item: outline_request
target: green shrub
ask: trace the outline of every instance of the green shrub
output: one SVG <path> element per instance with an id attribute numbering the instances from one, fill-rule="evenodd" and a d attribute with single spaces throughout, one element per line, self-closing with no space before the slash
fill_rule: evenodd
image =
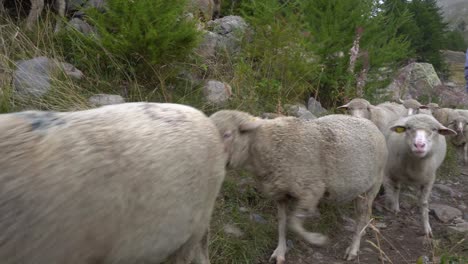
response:
<path id="1" fill-rule="evenodd" d="M 105 13 L 101 13 L 94 9 L 89 10 L 90 21 L 97 27 L 101 40 L 102 45 L 106 50 L 114 55 L 127 61 L 132 67 L 140 66 L 139 70 L 149 65 L 154 66 L 160 66 L 182 60 L 187 57 L 198 43 L 200 34 L 196 28 L 196 20 L 187 18 L 185 12 L 187 4 L 187 0 L 140 0 L 136 1 L 120 0 L 110 0 L 106 2 L 108 7 Z"/>

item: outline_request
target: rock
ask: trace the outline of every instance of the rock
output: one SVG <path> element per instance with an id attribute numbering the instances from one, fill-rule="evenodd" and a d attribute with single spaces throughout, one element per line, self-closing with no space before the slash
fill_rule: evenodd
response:
<path id="1" fill-rule="evenodd" d="M 260 117 L 263 119 L 275 119 L 275 118 L 283 116 L 284 115 L 273 113 L 263 113 Z"/>
<path id="2" fill-rule="evenodd" d="M 451 207 L 446 205 L 440 204 L 430 204 L 430 210 L 434 212 L 436 217 L 441 221 L 444 223 L 446 223 L 457 217 L 461 217 L 462 213 L 459 209 Z"/>
<path id="3" fill-rule="evenodd" d="M 464 233 L 468 233 L 468 222 L 462 222 L 464 223 L 459 223 L 454 226 L 450 226 L 449 229 L 450 229 L 457 232 Z"/>
<path id="4" fill-rule="evenodd" d="M 245 207 L 239 207 L 239 211 L 243 213 L 245 213 L 249 211 L 249 209 Z"/>
<path id="5" fill-rule="evenodd" d="M 116 104 L 125 103 L 125 102 L 124 98 L 119 95 L 107 94 L 97 94 L 95 95 L 94 95 L 88 99 L 88 103 L 96 107 L 105 105 L 109 105 Z"/>
<path id="6" fill-rule="evenodd" d="M 51 84 L 51 80 L 58 71 L 61 71 L 70 77 L 77 79 L 82 79 L 83 73 L 72 65 L 67 63 L 59 62 L 53 59 L 42 56 L 31 59 L 18 61 L 16 62 L 17 68 L 13 74 L 13 86 L 15 94 L 21 96 L 25 96 L 40 97 L 46 94 L 50 90 Z"/>
<path id="7" fill-rule="evenodd" d="M 233 225 L 229 224 L 225 224 L 223 229 L 226 234 L 231 235 L 237 238 L 239 238 L 243 236 L 244 234 L 241 229 Z"/>
<path id="8" fill-rule="evenodd" d="M 293 241 L 288 239 L 286 243 L 287 244 L 287 248 L 290 249 L 294 248 L 294 246 Z"/>
<path id="9" fill-rule="evenodd" d="M 253 214 L 250 214 L 250 219 L 255 222 L 263 224 L 267 223 L 267 221 L 260 215 L 255 213 L 251 213 Z"/>
<path id="10" fill-rule="evenodd" d="M 205 97 L 206 100 L 211 103 L 220 106 L 224 106 L 232 95 L 232 89 L 229 84 L 222 82 L 214 80 L 208 80 L 203 88 L 203 93 Z"/>
<path id="11" fill-rule="evenodd" d="M 322 107 L 320 102 L 318 102 L 315 98 L 311 97 L 310 97 L 308 101 L 308 105 L 307 108 L 313 115 L 318 116 L 327 112 L 327 110 Z"/>
<path id="12" fill-rule="evenodd" d="M 93 35 L 97 36 L 97 32 L 95 28 L 90 25 L 86 22 L 79 18 L 75 17 L 76 18 L 72 18 L 69 22 L 70 26 L 77 30 L 85 35 Z"/>
<path id="13" fill-rule="evenodd" d="M 461 194 L 457 192 L 454 191 L 451 187 L 441 184 L 435 184 L 434 183 L 433 188 L 439 191 L 447 194 L 451 196 L 452 198 L 457 197 L 461 197 Z"/>
<path id="14" fill-rule="evenodd" d="M 381 96 L 390 96 L 392 100 L 398 100 L 398 98 L 407 99 L 411 98 L 416 99 L 423 97 L 432 96 L 434 92 L 434 88 L 442 84 L 432 64 L 426 63 L 419 63 L 413 62 L 401 69 L 389 86 L 386 87 L 382 92 Z"/>
<path id="15" fill-rule="evenodd" d="M 226 52 L 231 55 L 237 54 L 240 50 L 240 44 L 248 26 L 242 17 L 238 16 L 227 16 L 210 21 L 207 24 L 208 30 L 205 34 L 202 42 L 197 50 L 198 54 L 207 59 L 211 59 L 216 58 L 218 52 Z"/>
<path id="16" fill-rule="evenodd" d="M 384 229 L 388 227 L 387 226 L 386 224 L 382 222 L 379 222 L 375 224 L 375 228 L 376 227 L 380 229 Z"/>
<path id="17" fill-rule="evenodd" d="M 287 114 L 293 116 L 303 119 L 308 120 L 312 120 L 317 118 L 302 104 L 298 103 L 293 105 L 289 104 L 286 104 L 285 107 Z"/>

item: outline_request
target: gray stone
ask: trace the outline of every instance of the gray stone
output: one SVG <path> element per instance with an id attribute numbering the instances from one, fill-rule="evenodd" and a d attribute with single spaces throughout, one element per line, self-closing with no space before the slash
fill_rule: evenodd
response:
<path id="1" fill-rule="evenodd" d="M 318 116 L 327 112 L 327 110 L 322 107 L 321 103 L 316 100 L 315 98 L 311 97 L 310 97 L 308 101 L 308 105 L 307 109 L 313 114 L 316 116 Z"/>
<path id="2" fill-rule="evenodd" d="M 124 98 L 119 95 L 107 94 L 97 94 L 95 95 L 94 95 L 88 99 L 88 103 L 96 107 L 105 105 L 109 105 L 116 104 L 125 103 L 125 102 Z"/>
<path id="3" fill-rule="evenodd" d="M 451 196 L 452 198 L 455 197 L 461 197 L 461 194 L 457 192 L 456 192 L 450 187 L 446 185 L 440 184 L 434 184 L 433 187 L 435 189 L 442 192 L 447 194 Z"/>
<path id="4" fill-rule="evenodd" d="M 278 114 L 274 113 L 263 113 L 260 117 L 263 119 L 275 119 L 275 118 L 283 116 L 283 115 Z"/>
<path id="5" fill-rule="evenodd" d="M 240 207 L 239 210 L 240 212 L 245 213 L 249 211 L 249 209 L 245 207 Z"/>
<path id="6" fill-rule="evenodd" d="M 83 73 L 72 65 L 67 63 L 59 62 L 53 59 L 42 56 L 31 59 L 18 61 L 16 62 L 17 68 L 13 74 L 13 85 L 16 95 L 23 96 L 41 97 L 47 93 L 50 89 L 52 76 L 60 71 L 72 78 L 79 79 L 83 77 Z"/>
<path id="7" fill-rule="evenodd" d="M 75 18 L 72 18 L 69 23 L 71 27 L 84 34 L 85 35 L 93 35 L 97 36 L 97 32 L 95 28 L 90 25 L 86 22 L 79 18 Z"/>
<path id="8" fill-rule="evenodd" d="M 441 204 L 437 204 L 433 203 L 435 204 L 430 204 L 430 210 L 434 211 L 435 215 L 438 219 L 444 223 L 446 223 L 457 217 L 461 217 L 462 213 L 459 209 L 451 207 L 446 205 Z"/>
<path id="9" fill-rule="evenodd" d="M 225 224 L 223 229 L 226 234 L 233 236 L 237 238 L 244 236 L 244 234 L 241 229 L 233 225 L 229 224 Z"/>
<path id="10" fill-rule="evenodd" d="M 457 232 L 464 233 L 468 233 L 468 222 L 461 222 L 463 223 L 459 223 L 454 226 L 450 226 L 449 229 L 450 229 Z"/>
<path id="11" fill-rule="evenodd" d="M 298 103 L 297 104 L 291 105 L 292 104 L 287 104 L 284 106 L 288 115 L 297 117 L 303 119 L 308 120 L 312 120 L 317 118 L 302 104 Z"/>
<path id="12" fill-rule="evenodd" d="M 435 88 L 436 87 L 442 84 L 432 64 L 426 63 L 419 63 L 413 62 L 401 69 L 391 83 L 382 91 L 380 96 L 383 97 L 389 96 L 392 100 L 398 100 L 398 98 L 407 99 L 411 98 L 416 99 L 422 96 L 431 96 Z"/>
<path id="13" fill-rule="evenodd" d="M 208 31 L 205 33 L 204 38 L 197 50 L 198 54 L 206 59 L 215 59 L 218 52 L 224 53 L 226 52 L 231 55 L 237 54 L 240 50 L 240 44 L 248 26 L 242 17 L 236 16 L 227 16 L 215 20 L 207 22 Z"/>
<path id="14" fill-rule="evenodd" d="M 232 96 L 232 90 L 229 84 L 222 82 L 214 80 L 208 80 L 203 88 L 203 93 L 205 97 L 206 100 L 211 103 L 220 106 L 222 106 L 226 104 L 231 96 Z"/>
<path id="15" fill-rule="evenodd" d="M 251 213 L 253 214 L 250 214 L 250 219 L 255 222 L 263 224 L 267 223 L 267 221 L 260 215 L 255 213 Z"/>

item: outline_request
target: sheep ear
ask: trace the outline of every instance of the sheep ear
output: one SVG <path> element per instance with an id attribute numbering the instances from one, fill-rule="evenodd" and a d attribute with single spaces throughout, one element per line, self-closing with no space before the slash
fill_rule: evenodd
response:
<path id="1" fill-rule="evenodd" d="M 349 103 L 338 107 L 336 108 L 338 109 L 348 109 L 349 105 Z"/>
<path id="2" fill-rule="evenodd" d="M 422 105 L 418 108 L 421 109 L 428 109 L 430 108 L 426 105 Z"/>
<path id="3" fill-rule="evenodd" d="M 397 125 L 390 127 L 390 130 L 397 133 L 402 133 L 406 131 L 406 127 L 401 125 Z"/>
<path id="4" fill-rule="evenodd" d="M 400 98 L 398 98 L 399 102 L 403 104 L 405 102 Z"/>
<path id="5" fill-rule="evenodd" d="M 242 123 L 239 127 L 239 131 L 242 132 L 247 132 L 252 131 L 256 129 L 261 126 L 262 122 L 263 121 L 259 119 L 255 119 Z"/>
<path id="6" fill-rule="evenodd" d="M 443 126 L 442 127 L 438 129 L 438 133 L 445 136 L 453 136 L 458 135 L 456 134 L 458 133 L 453 130 Z"/>

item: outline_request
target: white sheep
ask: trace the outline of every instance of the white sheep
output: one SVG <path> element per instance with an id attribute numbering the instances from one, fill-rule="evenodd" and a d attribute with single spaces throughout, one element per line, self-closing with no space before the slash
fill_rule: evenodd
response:
<path id="1" fill-rule="evenodd" d="M 401 183 L 417 185 L 420 190 L 419 205 L 421 210 L 422 220 L 424 231 L 427 236 L 432 237 L 432 231 L 429 223 L 428 212 L 428 201 L 436 175 L 436 171 L 442 163 L 446 154 L 446 144 L 445 135 L 453 135 L 457 133 L 442 125 L 433 116 L 422 114 L 417 114 L 402 118 L 395 122 L 390 128 L 391 132 L 386 135 L 388 154 L 388 158 L 384 182 L 384 187 L 386 195 L 386 201 L 387 207 L 396 212 L 399 212 L 399 195 Z"/>
<path id="2" fill-rule="evenodd" d="M 407 99 L 405 100 L 399 99 L 400 102 L 408 111 L 407 115 L 419 114 L 420 113 L 425 114 L 432 115 L 431 112 L 426 105 L 422 105 L 421 103 L 414 99 Z"/>
<path id="3" fill-rule="evenodd" d="M 226 155 L 217 129 L 208 117 L 196 109 L 183 105 L 151 103 L 125 103 L 76 112 L 51 112 L 29 111 L 0 115 L 0 230 L 0 258 L 3 263 L 35 263 L 39 264 L 60 263 L 160 263 L 168 259 L 174 263 L 190 263 L 191 259 L 197 258 L 198 263 L 209 264 L 208 251 L 208 229 L 214 204 L 225 174 Z"/>
<path id="4" fill-rule="evenodd" d="M 348 103 L 337 108 L 338 109 L 346 109 L 348 114 L 352 116 L 368 119 L 372 121 L 379 129 L 382 133 L 386 133 L 391 123 L 401 117 L 405 116 L 407 113 L 407 111 L 403 105 L 395 103 L 389 102 L 385 102 L 375 106 L 371 104 L 366 100 L 361 98 L 354 98 Z"/>
<path id="5" fill-rule="evenodd" d="M 447 126 L 449 125 L 451 119 L 453 119 L 452 115 L 457 115 L 455 109 L 447 108 L 441 108 L 438 104 L 434 103 L 430 103 L 426 105 L 431 112 L 431 113 L 442 125 Z"/>
<path id="6" fill-rule="evenodd" d="M 279 236 L 278 245 L 271 257 L 279 264 L 285 262 L 286 244 L 286 224 L 289 223 L 289 228 L 311 244 L 322 245 L 327 242 L 327 237 L 321 234 L 306 231 L 303 226 L 304 217 L 313 215 L 321 199 L 339 203 L 343 203 L 355 200 L 357 207 L 357 226 L 350 245 L 346 251 L 345 258 L 349 260 L 354 259 L 358 253 L 362 232 L 369 220 L 373 201 L 382 183 L 387 153 L 384 137 L 373 123 L 368 120 L 345 115 L 329 115 L 313 120 L 303 120 L 293 117 L 280 117 L 269 120 L 257 118 L 243 112 L 231 110 L 221 110 L 210 116 L 220 131 L 225 143 L 225 147 L 228 153 L 228 168 L 245 168 L 253 172 L 262 184 L 264 193 L 276 201 L 278 209 L 278 228 Z M 287 212 L 288 206 L 292 206 L 292 212 Z"/>

